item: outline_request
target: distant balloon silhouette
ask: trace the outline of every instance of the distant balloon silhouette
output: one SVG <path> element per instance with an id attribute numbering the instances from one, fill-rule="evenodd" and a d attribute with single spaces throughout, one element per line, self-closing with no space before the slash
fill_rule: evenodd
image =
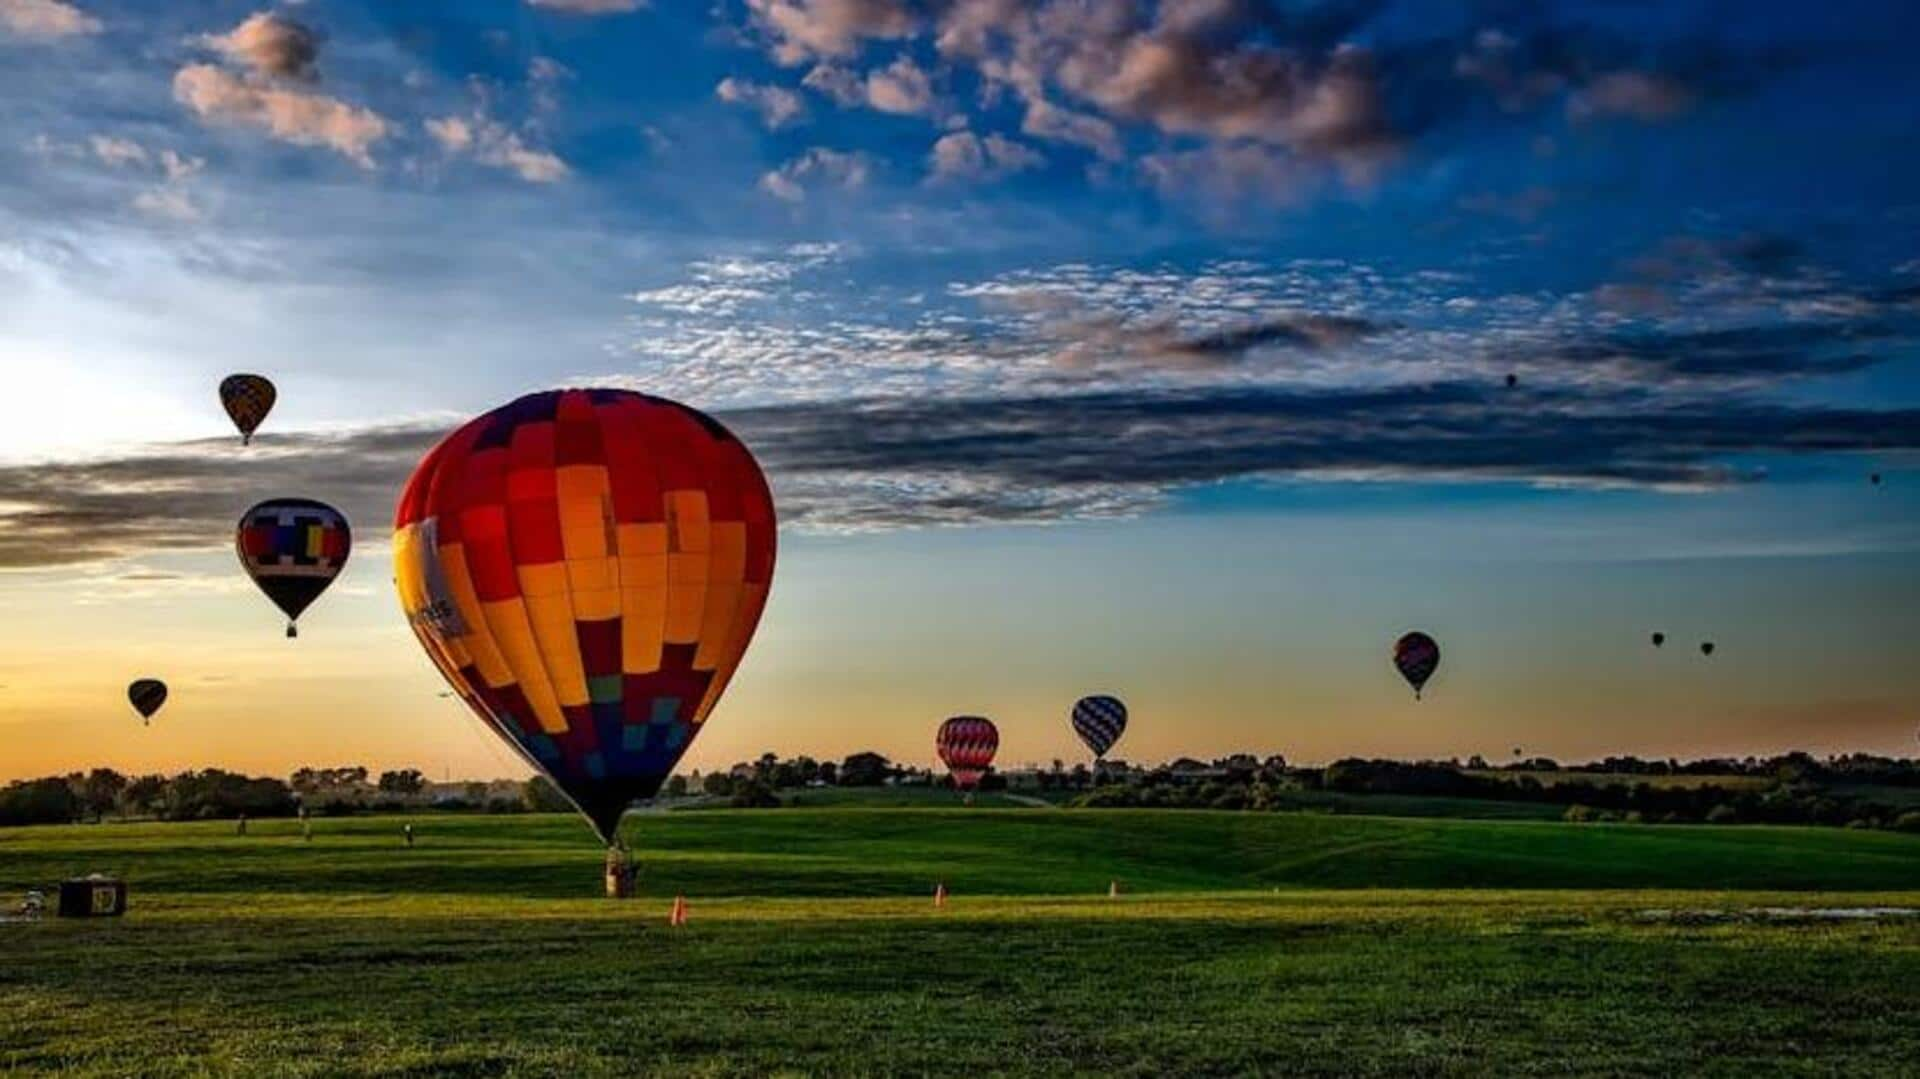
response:
<path id="1" fill-rule="evenodd" d="M 1882 477 L 1880 473 L 1876 472 L 1871 474 L 1870 479 L 1871 484 L 1875 486 L 1881 485 L 1882 481 Z"/>
<path id="2" fill-rule="evenodd" d="M 236 550 L 243 566 L 262 592 L 288 616 L 287 637 L 297 637 L 296 619 L 328 587 L 347 562 L 351 545 L 350 528 L 343 514 L 322 502 L 297 497 L 267 500 L 252 507 L 242 516 L 236 531 Z"/>
<path id="3" fill-rule="evenodd" d="M 1651 642 L 1656 648 L 1664 646 L 1666 635 L 1662 632 L 1655 632 L 1651 634 Z"/>
<path id="4" fill-rule="evenodd" d="M 1128 720 L 1128 711 L 1124 703 L 1114 696 L 1096 695 L 1081 698 L 1072 708 L 1070 720 L 1075 732 L 1094 754 L 1096 758 L 1103 758 L 1125 731 Z"/>
<path id="5" fill-rule="evenodd" d="M 1505 384 L 1510 389 L 1516 387 L 1518 382 L 1517 374 L 1510 373 L 1505 376 Z"/>
<path id="6" fill-rule="evenodd" d="M 157 679 L 144 678 L 133 681 L 128 688 L 128 697 L 131 704 L 143 720 L 143 724 L 149 721 L 165 703 L 168 695 L 168 688 L 165 683 Z"/>
<path id="7" fill-rule="evenodd" d="M 220 383 L 218 391 L 222 406 L 243 436 L 243 444 L 249 444 L 252 435 L 271 410 L 277 400 L 277 392 L 272 382 L 262 376 L 250 374 L 235 374 L 227 377 Z"/>
<path id="8" fill-rule="evenodd" d="M 999 741 L 997 726 L 989 719 L 977 716 L 955 716 L 943 721 L 936 735 L 936 749 L 940 758 L 948 767 L 956 787 L 963 791 L 972 791 L 984 776 L 996 753 Z"/>
<path id="9" fill-rule="evenodd" d="M 1713 655 L 1716 647 L 1713 641 L 1705 641 L 1700 644 L 1700 650 L 1703 655 L 1708 656 Z"/>
<path id="10" fill-rule="evenodd" d="M 1420 699 L 1424 686 L 1434 673 L 1440 660 L 1440 652 L 1435 640 L 1424 632 L 1412 631 L 1399 638 L 1393 650 L 1393 661 L 1396 668 L 1415 691 L 1416 699 Z"/>

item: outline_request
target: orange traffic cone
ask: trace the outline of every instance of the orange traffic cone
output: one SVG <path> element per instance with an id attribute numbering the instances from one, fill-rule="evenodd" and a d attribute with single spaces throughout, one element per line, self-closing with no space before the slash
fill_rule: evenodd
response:
<path id="1" fill-rule="evenodd" d="M 688 918 L 687 904 L 683 895 L 676 895 L 669 917 L 669 925 L 675 927 L 685 926 Z"/>
<path id="2" fill-rule="evenodd" d="M 1120 895 L 1120 888 L 1117 880 L 1111 880 L 1108 896 L 1110 898 L 1118 898 Z"/>
<path id="3" fill-rule="evenodd" d="M 947 901 L 947 891 L 943 882 L 937 884 L 934 894 L 933 903 L 936 908 L 945 908 Z"/>

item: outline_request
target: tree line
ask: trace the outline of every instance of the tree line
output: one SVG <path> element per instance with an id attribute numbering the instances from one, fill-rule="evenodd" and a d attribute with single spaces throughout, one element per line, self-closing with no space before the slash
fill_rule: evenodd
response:
<path id="1" fill-rule="evenodd" d="M 1018 783 L 1044 791 L 1078 792 L 1067 804 L 1103 808 L 1154 807 L 1266 811 L 1339 808 L 1324 796 L 1389 795 L 1563 805 L 1567 820 L 1806 824 L 1920 830 L 1920 799 L 1889 798 L 1886 788 L 1920 788 L 1920 761 L 1860 754 L 1819 758 L 1796 752 L 1772 757 L 1683 761 L 1616 757 L 1565 768 L 1549 758 L 1522 758 L 1495 767 L 1480 759 L 1409 762 L 1352 758 L 1319 767 L 1292 767 L 1283 757 L 1235 754 L 1205 762 L 1184 758 L 1147 768 L 1114 761 L 1090 769 L 1083 764 L 1017 772 Z M 106 768 L 14 782 L 0 788 L 0 825 L 62 823 L 110 818 L 188 820 L 393 811 L 556 812 L 572 806 L 546 779 L 437 785 L 427 801 L 428 779 L 415 768 L 372 773 L 362 766 L 296 769 L 285 781 L 213 769 L 131 777 Z M 947 777 L 867 750 L 835 761 L 767 754 L 720 771 L 671 776 L 661 793 L 668 798 L 699 798 L 744 807 L 778 807 L 781 791 L 823 786 L 948 785 Z M 980 788 L 1006 789 L 1010 777 L 990 770 Z M 1659 782 L 1665 777 L 1694 777 L 1698 783 Z M 1738 786 L 1715 783 L 1713 777 L 1740 778 Z"/>

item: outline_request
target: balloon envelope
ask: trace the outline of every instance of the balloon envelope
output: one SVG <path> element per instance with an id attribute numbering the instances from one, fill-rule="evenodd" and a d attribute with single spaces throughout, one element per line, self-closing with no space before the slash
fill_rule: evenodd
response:
<path id="1" fill-rule="evenodd" d="M 957 788 L 968 791 L 977 785 L 993 760 L 999 741 L 997 726 L 988 718 L 975 716 L 955 716 L 943 721 L 936 734 L 936 749 L 941 759 L 948 767 Z"/>
<path id="2" fill-rule="evenodd" d="M 331 506 L 305 498 L 271 499 L 253 506 L 242 517 L 236 531 L 236 550 L 242 564 L 259 589 L 289 617 L 288 636 L 295 636 L 294 622 L 307 607 L 324 592 L 345 565 L 351 549 L 351 532 L 345 517 Z"/>
<path id="3" fill-rule="evenodd" d="M 1422 632 L 1414 631 L 1404 634 L 1395 644 L 1393 655 L 1394 664 L 1404 678 L 1414 689 L 1418 697 L 1424 685 L 1431 677 L 1437 668 L 1441 656 L 1435 639 Z"/>
<path id="4" fill-rule="evenodd" d="M 150 678 L 141 678 L 130 683 L 127 693 L 130 702 L 143 721 L 148 720 L 164 705 L 168 695 L 168 689 L 164 682 Z"/>
<path id="5" fill-rule="evenodd" d="M 271 410 L 277 398 L 277 392 L 272 382 L 262 376 L 250 374 L 234 374 L 223 379 L 218 390 L 222 406 L 243 436 L 243 444 L 250 442 L 251 436 Z"/>
<path id="6" fill-rule="evenodd" d="M 767 599 L 775 558 L 775 512 L 765 479 L 748 449 L 711 417 L 674 402 L 627 391 L 594 389 L 531 394 L 468 422 L 426 454 L 401 495 L 395 518 L 395 580 L 402 608 L 431 660 L 482 721 L 569 797 L 609 844 L 629 803 L 655 794 L 698 734 L 745 652 Z"/>
<path id="7" fill-rule="evenodd" d="M 1394 665 L 1413 690 L 1415 697 L 1421 696 L 1421 689 L 1434 674 L 1434 670 L 1440 666 L 1440 645 L 1426 634 L 1414 630 L 1394 642 Z"/>
<path id="8" fill-rule="evenodd" d="M 1651 643 L 1656 647 L 1660 647 L 1664 645 L 1666 635 L 1662 632 L 1655 632 L 1651 634 Z"/>
<path id="9" fill-rule="evenodd" d="M 1097 758 L 1103 757 L 1124 733 L 1128 719 L 1128 712 L 1124 702 L 1108 694 L 1082 697 L 1072 708 L 1071 723 L 1076 733 Z"/>
<path id="10" fill-rule="evenodd" d="M 1710 641 L 1700 643 L 1700 649 L 1703 655 L 1711 656 L 1715 650 L 1715 644 Z"/>

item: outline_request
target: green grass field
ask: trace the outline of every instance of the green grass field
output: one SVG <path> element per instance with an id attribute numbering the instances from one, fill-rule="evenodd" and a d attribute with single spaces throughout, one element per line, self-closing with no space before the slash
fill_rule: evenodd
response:
<path id="1" fill-rule="evenodd" d="M 642 898 L 622 904 L 595 898 L 601 855 L 582 824 L 568 817 L 420 817 L 418 846 L 402 846 L 398 818 L 321 820 L 308 844 L 292 822 L 255 822 L 244 839 L 228 825 L 120 825 L 0 830 L 0 894 L 91 869 L 125 874 L 134 908 L 123 920 L 0 923 L 0 1073 L 397 1075 L 796 1074 L 1732 1074 L 1913 1075 L 1920 1042 L 1920 917 L 1895 912 L 1845 917 L 1858 908 L 1920 908 L 1920 837 L 1844 830 L 1630 826 L 1290 814 L 1012 809 L 835 808 L 659 814 L 629 818 L 626 829 L 643 856 Z M 691 925 L 669 929 L 664 916 L 675 893 L 689 896 Z M 936 880 L 953 891 L 945 910 L 928 900 Z"/>

